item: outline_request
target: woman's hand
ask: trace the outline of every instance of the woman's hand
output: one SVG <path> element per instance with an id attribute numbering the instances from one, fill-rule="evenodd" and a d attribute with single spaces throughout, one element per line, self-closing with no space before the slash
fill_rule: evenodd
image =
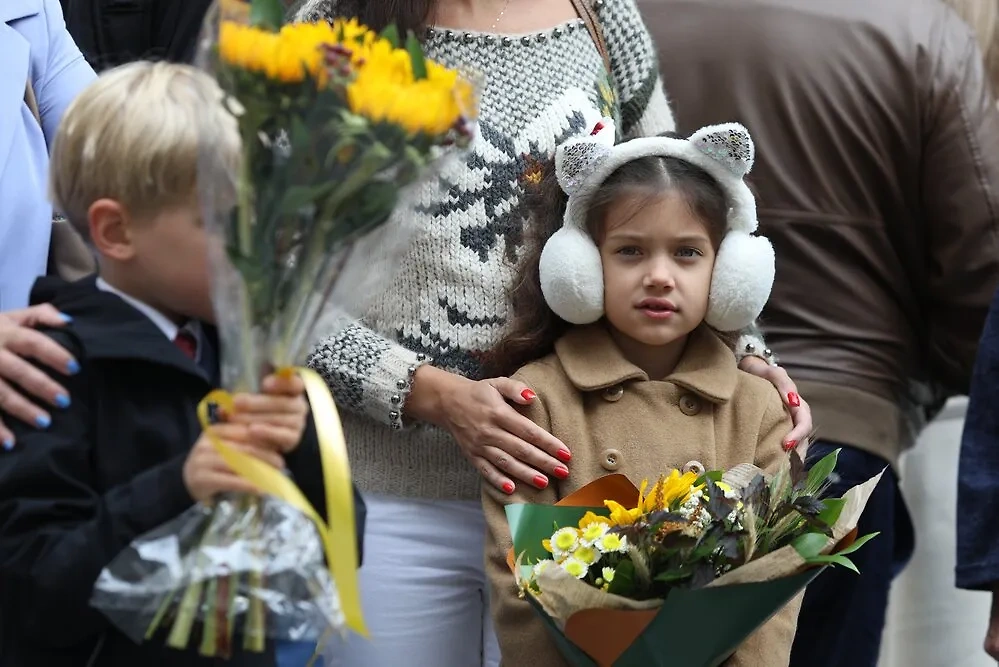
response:
<path id="1" fill-rule="evenodd" d="M 813 425 L 810 409 L 806 401 L 800 397 L 796 386 L 784 369 L 778 366 L 772 366 L 762 359 L 756 356 L 745 356 L 738 366 L 743 370 L 766 380 L 775 386 L 790 413 L 793 424 L 793 428 L 784 441 L 785 450 L 789 452 L 796 448 L 803 461 L 807 453 L 807 449 L 813 433 Z"/>
<path id="2" fill-rule="evenodd" d="M 22 391 L 57 407 L 68 407 L 70 399 L 67 391 L 26 359 L 33 359 L 66 375 L 72 375 L 79 371 L 79 364 L 69 353 L 49 337 L 32 328 L 41 325 L 55 327 L 64 326 L 70 319 L 49 305 L 41 305 L 21 310 L 0 313 L 0 409 L 3 413 L 45 429 L 51 422 L 50 414 L 24 397 Z M 0 442 L 6 450 L 14 446 L 14 436 L 0 419 Z"/>
<path id="3" fill-rule="evenodd" d="M 536 399 L 534 392 L 524 384 L 507 378 L 495 378 L 476 382 L 430 366 L 423 366 L 417 371 L 405 410 L 408 416 L 437 425 L 449 431 L 458 443 L 463 453 L 489 483 L 508 494 L 515 492 L 514 479 L 542 489 L 549 484 L 547 473 L 564 480 L 568 475 L 566 464 L 572 456 L 563 443 L 514 409 L 507 401 L 526 406 Z"/>

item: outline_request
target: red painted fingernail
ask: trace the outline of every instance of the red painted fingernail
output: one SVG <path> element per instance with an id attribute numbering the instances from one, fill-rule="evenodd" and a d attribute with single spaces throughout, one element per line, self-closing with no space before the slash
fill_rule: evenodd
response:
<path id="1" fill-rule="evenodd" d="M 514 483 L 509 482 L 505 482 L 502 486 L 502 490 L 509 495 L 513 493 L 515 489 Z"/>
<path id="2" fill-rule="evenodd" d="M 555 466 L 553 473 L 557 478 L 564 480 L 569 476 L 569 470 L 564 466 Z"/>
<path id="3" fill-rule="evenodd" d="M 530 389 L 526 389 L 521 392 L 522 398 L 527 401 L 533 401 L 536 397 L 536 393 Z"/>
<path id="4" fill-rule="evenodd" d="M 540 475 L 535 476 L 533 481 L 535 486 L 540 489 L 545 489 L 548 484 L 548 480 L 546 476 Z"/>
<path id="5" fill-rule="evenodd" d="M 793 407 L 800 407 L 800 399 L 798 395 L 794 392 L 789 392 L 787 395 L 788 404 Z"/>
<path id="6" fill-rule="evenodd" d="M 795 440 L 790 440 L 783 443 L 783 447 L 785 452 L 789 452 L 795 448 L 797 441 Z"/>
<path id="7" fill-rule="evenodd" d="M 561 460 L 566 463 L 570 461 L 572 457 L 571 453 L 568 449 L 562 448 L 557 451 L 556 456 Z"/>

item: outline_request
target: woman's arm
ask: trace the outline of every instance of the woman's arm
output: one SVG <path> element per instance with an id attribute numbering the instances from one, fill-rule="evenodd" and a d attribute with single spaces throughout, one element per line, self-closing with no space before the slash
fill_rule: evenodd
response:
<path id="1" fill-rule="evenodd" d="M 51 145 L 67 107 L 79 93 L 97 77 L 80 51 L 67 29 L 59 0 L 42 0 L 48 38 L 47 57 L 42 67 L 33 73 L 33 83 L 47 145 Z"/>

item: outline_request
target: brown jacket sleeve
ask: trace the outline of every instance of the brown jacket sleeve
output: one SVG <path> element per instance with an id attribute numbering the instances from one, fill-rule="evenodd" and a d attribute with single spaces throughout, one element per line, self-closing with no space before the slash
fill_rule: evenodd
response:
<path id="1" fill-rule="evenodd" d="M 787 667 L 794 637 L 803 594 L 800 594 L 741 644 L 733 656 L 724 663 L 726 667 Z M 755 464 L 769 472 L 774 472 L 780 464 L 780 460 L 785 456 L 782 446 L 783 439 L 791 427 L 791 421 L 776 392 L 771 391 L 761 423 Z"/>
<path id="2" fill-rule="evenodd" d="M 928 362 L 934 379 L 952 392 L 967 393 L 981 330 L 999 277 L 999 112 L 985 72 L 982 56 L 968 28 L 951 12 L 939 25 L 939 44 L 923 96 L 925 102 L 921 187 L 928 253 L 924 306 L 929 326 L 927 345 Z"/>
<path id="3" fill-rule="evenodd" d="M 514 576 L 507 563 L 507 555 L 513 544 L 504 509 L 507 504 L 520 503 L 555 503 L 557 499 L 554 489 L 536 490 L 520 482 L 514 494 L 509 496 L 488 484 L 483 485 L 482 502 L 487 526 L 485 556 L 485 568 L 490 584 L 491 595 L 490 606 L 501 654 L 501 666 L 518 667 L 529 665 L 542 665 L 556 667 L 566 665 L 542 621 L 527 601 L 520 599 Z M 540 427 L 550 431 L 550 419 L 542 400 L 538 398 L 529 406 L 517 408 Z M 530 379 L 517 375 L 516 379 L 534 387 Z"/>

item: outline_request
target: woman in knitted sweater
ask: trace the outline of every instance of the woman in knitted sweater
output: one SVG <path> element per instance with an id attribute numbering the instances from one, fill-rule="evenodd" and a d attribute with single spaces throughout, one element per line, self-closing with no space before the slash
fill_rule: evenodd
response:
<path id="1" fill-rule="evenodd" d="M 652 135 L 674 130 L 674 120 L 663 91 L 652 43 L 633 0 L 604 0 L 593 5 L 609 57 L 610 73 L 590 31 L 570 0 L 307 0 L 296 15 L 301 20 L 331 19 L 337 15 L 356 15 L 376 30 L 390 22 L 423 35 L 428 55 L 450 66 L 470 69 L 484 75 L 479 133 L 464 162 L 420 193 L 416 235 L 401 261 L 390 291 L 377 295 L 363 317 L 320 343 L 309 364 L 325 376 L 341 406 L 355 481 L 364 490 L 369 512 L 362 591 L 373 638 L 334 648 L 335 664 L 458 667 L 498 664 L 498 656 L 490 625 L 482 560 L 484 524 L 479 502 L 480 477 L 509 494 L 519 485 L 547 486 L 550 474 L 564 480 L 571 468 L 571 443 L 562 443 L 521 417 L 507 402 L 526 404 L 535 398 L 529 386 L 503 378 L 483 379 L 482 355 L 503 337 L 509 310 L 507 297 L 527 223 L 522 195 L 538 182 L 557 145 L 603 116 L 614 116 L 625 137 Z M 799 422 L 787 440 L 801 440 L 810 430 L 810 417 L 784 372 L 755 357 L 745 363 L 775 382 Z"/>

